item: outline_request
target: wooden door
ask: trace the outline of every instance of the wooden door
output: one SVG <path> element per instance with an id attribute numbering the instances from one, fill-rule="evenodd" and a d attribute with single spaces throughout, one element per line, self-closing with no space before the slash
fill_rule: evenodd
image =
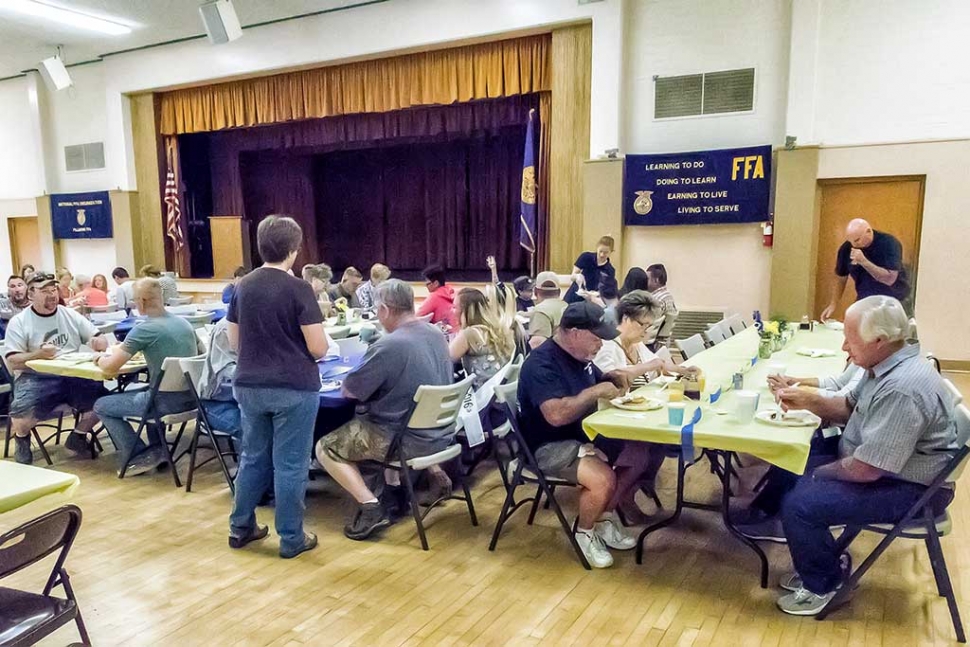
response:
<path id="1" fill-rule="evenodd" d="M 37 269 L 41 269 L 39 265 L 41 261 L 41 251 L 38 221 L 36 216 L 8 218 L 8 226 L 11 249 L 12 268 L 14 273 L 19 273 L 22 266 L 27 263 L 33 264 Z"/>
<path id="2" fill-rule="evenodd" d="M 815 290 L 815 316 L 819 315 L 830 302 L 834 281 L 837 252 L 844 239 L 846 225 L 854 218 L 865 218 L 875 230 L 892 234 L 901 242 L 904 264 L 908 270 L 912 288 L 911 295 L 915 295 L 925 175 L 883 178 L 857 178 L 841 180 L 820 180 L 821 206 Z M 847 307 L 856 300 L 855 286 L 850 278 L 834 317 L 841 320 Z"/>

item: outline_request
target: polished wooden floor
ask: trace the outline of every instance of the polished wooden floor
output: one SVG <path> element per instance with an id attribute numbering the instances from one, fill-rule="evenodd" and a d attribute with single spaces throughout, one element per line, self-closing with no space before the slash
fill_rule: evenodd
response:
<path id="1" fill-rule="evenodd" d="M 631 553 L 619 554 L 613 569 L 587 572 L 580 567 L 549 511 L 540 514 L 535 527 L 526 527 L 524 514 L 513 517 L 494 554 L 487 551 L 488 539 L 503 497 L 496 470 L 482 466 L 474 492 L 482 526 L 472 527 L 461 503 L 452 502 L 429 517 L 431 552 L 422 552 L 412 523 L 399 523 L 379 541 L 351 542 L 340 533 L 350 508 L 329 482 L 313 481 L 307 503 L 307 528 L 318 533 L 321 547 L 292 561 L 279 560 L 275 536 L 248 550 L 232 551 L 225 546 L 230 495 L 213 465 L 204 469 L 191 494 L 174 488 L 169 473 L 117 480 L 111 455 L 95 461 L 70 460 L 60 448 L 55 449 L 56 467 L 79 474 L 83 482 L 73 501 L 83 509 L 84 524 L 68 565 L 94 645 L 536 645 L 783 645 L 945 645 L 955 641 L 944 599 L 938 597 L 923 543 L 899 540 L 867 576 L 850 605 L 825 622 L 786 616 L 775 609 L 777 579 L 791 567 L 785 546 L 769 546 L 771 589 L 759 589 L 754 555 L 731 538 L 708 512 L 688 512 L 680 526 L 660 532 L 649 542 L 645 564 L 637 567 Z M 942 541 L 959 600 L 970 600 L 970 494 L 962 487 L 951 509 L 956 532 Z M 689 495 L 714 498 L 714 480 L 700 467 L 690 476 Z M 40 511 L 31 507 L 0 516 L 0 529 L 6 529 Z M 669 462 L 661 476 L 661 498 L 672 502 L 673 473 Z M 44 577 L 40 570 L 11 577 L 5 584 L 27 586 Z M 61 645 L 77 640 L 72 624 L 42 644 Z M 853 548 L 857 559 L 875 544 L 875 537 L 862 537 Z M 970 375 L 955 376 L 964 393 L 970 393 Z M 260 520 L 272 523 L 272 510 L 260 509 Z M 753 483 L 760 473 L 750 467 L 743 478 Z"/>

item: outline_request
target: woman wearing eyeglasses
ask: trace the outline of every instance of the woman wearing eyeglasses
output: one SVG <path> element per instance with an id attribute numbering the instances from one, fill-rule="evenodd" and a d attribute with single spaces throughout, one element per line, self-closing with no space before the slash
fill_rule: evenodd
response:
<path id="1" fill-rule="evenodd" d="M 622 297 L 616 307 L 617 328 L 619 335 L 613 340 L 605 341 L 594 359 L 594 363 L 603 373 L 614 372 L 625 373 L 635 385 L 661 372 L 666 373 L 692 375 L 698 372 L 696 368 L 675 365 L 669 357 L 658 357 L 645 346 L 644 337 L 654 320 L 662 311 L 662 303 L 648 291 L 635 290 Z M 634 494 L 642 482 L 652 492 L 655 479 L 665 457 L 664 446 L 651 443 L 639 443 L 643 451 L 625 453 L 627 464 L 616 464 L 617 486 L 612 504 L 619 511 L 622 521 L 627 525 L 638 525 L 647 522 L 647 518 L 634 501 Z"/>

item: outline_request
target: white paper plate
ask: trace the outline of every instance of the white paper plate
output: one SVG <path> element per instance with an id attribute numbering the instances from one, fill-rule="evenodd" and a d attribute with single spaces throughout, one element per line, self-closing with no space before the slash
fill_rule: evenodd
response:
<path id="1" fill-rule="evenodd" d="M 836 356 L 836 352 L 828 349 L 799 348 L 801 349 L 796 350 L 796 354 L 812 358 L 823 358 Z"/>
<path id="2" fill-rule="evenodd" d="M 334 380 L 323 380 L 320 387 L 319 392 L 330 392 L 338 390 L 341 388 L 342 384 L 340 381 Z"/>
<path id="3" fill-rule="evenodd" d="M 610 401 L 610 404 L 616 408 L 631 411 L 651 411 L 663 408 L 664 404 L 662 401 L 648 397 L 645 401 L 636 403 L 629 402 L 625 402 L 620 398 L 616 398 Z"/>
<path id="4" fill-rule="evenodd" d="M 776 419 L 778 415 L 777 410 L 772 409 L 757 412 L 755 419 L 765 424 L 782 427 L 816 427 L 821 423 L 821 419 L 817 416 L 806 410 L 793 410 L 786 413 L 784 418 Z"/>

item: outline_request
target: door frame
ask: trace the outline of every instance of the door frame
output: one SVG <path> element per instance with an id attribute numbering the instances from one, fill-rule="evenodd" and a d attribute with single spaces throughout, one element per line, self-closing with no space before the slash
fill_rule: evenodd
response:
<path id="1" fill-rule="evenodd" d="M 818 227 L 821 227 L 822 195 L 824 187 L 841 185 L 915 181 L 919 183 L 919 194 L 916 218 L 916 230 L 917 234 L 914 249 L 912 266 L 910 270 L 912 277 L 911 291 L 912 305 L 915 313 L 916 303 L 916 290 L 918 279 L 918 264 L 921 247 L 923 214 L 925 197 L 926 174 L 909 175 L 868 176 L 837 178 L 817 178 L 818 201 L 817 208 Z M 812 293 L 813 303 L 818 286 L 817 277 L 817 267 L 813 272 L 811 278 L 813 285 Z M 816 244 L 818 237 L 816 232 Z M 818 254 L 816 250 L 816 261 Z"/>
<path id="2" fill-rule="evenodd" d="M 21 257 L 22 252 L 19 248 L 18 242 L 15 232 L 16 226 L 14 221 L 18 220 L 32 218 L 38 223 L 38 243 L 40 249 L 39 230 L 39 215 L 21 214 L 19 215 L 12 215 L 7 217 L 7 230 L 10 249 L 11 268 L 13 274 L 17 274 L 25 262 Z M 33 261 L 36 264 L 40 261 Z"/>

